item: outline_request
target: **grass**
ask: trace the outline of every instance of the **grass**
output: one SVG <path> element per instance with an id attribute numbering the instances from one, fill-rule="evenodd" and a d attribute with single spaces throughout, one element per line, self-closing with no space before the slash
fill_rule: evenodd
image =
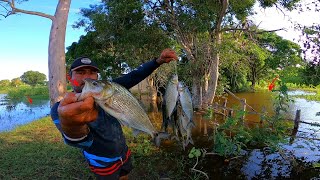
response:
<path id="1" fill-rule="evenodd" d="M 49 117 L 47 117 L 20 127 L 13 131 L 9 132 L 0 133 L 0 149 L 1 153 L 0 158 L 0 179 L 88 179 L 93 178 L 87 167 L 86 163 L 82 157 L 81 153 L 78 149 L 67 146 L 62 142 L 61 137 L 57 130 L 54 126 Z"/>
<path id="2" fill-rule="evenodd" d="M 93 174 L 89 170 L 85 161 L 79 149 L 63 144 L 61 136 L 49 117 L 45 117 L 27 125 L 21 126 L 13 131 L 0 133 L 0 178 L 5 180 L 10 179 L 40 179 L 95 179 Z M 149 141 L 150 136 L 144 134 L 140 135 L 136 138 L 133 137 L 130 129 L 124 127 L 124 132 L 127 139 L 127 143 L 132 152 L 132 160 L 134 167 L 129 176 L 129 180 L 145 180 L 167 178 L 181 180 L 188 180 L 205 179 L 198 173 L 193 173 L 188 170 L 195 164 L 195 159 L 189 159 L 188 154 L 192 146 L 188 147 L 188 150 L 183 152 L 179 144 L 168 144 L 171 142 L 163 142 L 161 148 L 157 148 Z M 244 162 L 240 157 L 230 162 L 226 163 L 225 159 L 219 156 L 210 156 L 201 159 L 197 168 L 198 169 L 208 173 L 209 177 L 217 179 L 244 179 L 240 171 L 241 167 Z"/>
<path id="3" fill-rule="evenodd" d="M 313 92 L 317 94 L 313 95 L 296 95 L 292 97 L 303 98 L 307 100 L 318 101 L 320 101 L 320 85 L 316 86 L 309 85 L 311 86 L 303 85 L 298 85 L 290 83 L 288 83 L 288 88 L 291 90 L 301 90 L 309 92 Z"/>
<path id="4" fill-rule="evenodd" d="M 52 122 L 50 117 L 46 117 L 33 122 L 27 125 L 21 126 L 13 131 L 0 133 L 0 179 L 95 179 L 93 175 L 89 170 L 85 161 L 79 149 L 64 144 L 60 134 Z M 192 161 L 188 160 L 187 155 L 181 155 L 181 151 L 168 151 L 157 148 L 149 141 L 150 137 L 146 135 L 139 135 L 138 138 L 134 138 L 131 132 L 128 128 L 124 128 L 124 132 L 128 142 L 129 147 L 132 152 L 132 161 L 135 167 L 130 175 L 130 179 L 158 179 L 161 177 L 169 177 L 175 179 L 194 179 L 192 175 L 188 175 L 189 165 Z"/>

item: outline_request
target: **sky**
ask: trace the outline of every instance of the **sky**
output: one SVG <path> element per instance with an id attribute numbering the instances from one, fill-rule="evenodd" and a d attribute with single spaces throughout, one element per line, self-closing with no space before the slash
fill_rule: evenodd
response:
<path id="1" fill-rule="evenodd" d="M 51 25 L 51 21 L 50 19 L 37 16 L 24 14 L 19 14 L 0 19 L 0 80 L 7 79 L 11 80 L 11 79 L 19 77 L 25 72 L 30 70 L 34 71 L 38 71 L 48 76 L 48 52 L 49 36 Z M 265 10 L 255 7 L 257 13 L 258 14 L 250 18 L 256 23 L 261 25 L 258 26 L 263 29 L 270 30 L 285 28 L 289 30 L 285 31 L 280 31 L 276 33 L 288 40 L 293 40 L 298 38 L 300 32 L 295 32 L 292 26 L 288 21 L 289 17 L 296 21 L 309 25 L 315 22 L 320 22 L 320 16 L 312 13 L 307 13 L 299 14 L 296 12 L 290 13 L 286 11 L 286 16 L 275 8 L 272 8 Z M 84 29 L 74 29 L 71 27 L 74 22 L 80 18 L 79 11 L 80 8 L 87 8 L 91 4 L 98 2 L 98 0 L 73 0 L 70 8 L 66 33 L 65 47 L 71 46 L 72 42 L 77 42 L 80 36 L 85 34 Z M 20 9 L 43 12 L 47 14 L 54 15 L 55 10 L 58 0 L 30 0 L 16 6 Z"/>

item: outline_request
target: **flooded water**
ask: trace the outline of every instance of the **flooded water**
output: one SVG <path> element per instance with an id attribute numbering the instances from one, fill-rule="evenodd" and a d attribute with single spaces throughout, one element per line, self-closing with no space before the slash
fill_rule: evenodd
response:
<path id="1" fill-rule="evenodd" d="M 50 105 L 49 100 L 41 100 L 33 99 L 32 104 L 27 101 L 27 99 L 23 102 L 13 102 L 9 100 L 6 98 L 6 94 L 0 94 L 0 132 L 12 130 L 18 126 L 26 124 L 43 117 L 47 116 L 50 112 Z"/>
<path id="2" fill-rule="evenodd" d="M 254 149 L 244 153 L 245 162 L 235 165 L 229 165 L 223 168 L 225 164 L 218 162 L 216 158 L 206 158 L 205 164 L 211 168 L 203 166 L 204 170 L 210 177 L 225 178 L 235 178 L 238 176 L 234 172 L 242 174 L 244 179 L 277 179 L 281 178 L 300 179 L 305 179 L 320 178 L 320 171 L 313 169 L 296 169 L 292 165 L 292 159 L 296 159 L 296 162 L 307 164 L 318 163 L 320 162 L 320 127 L 302 123 L 300 123 L 296 138 L 292 139 L 291 144 L 280 144 L 284 152 L 278 153 L 273 153 L 268 149 Z M 301 110 L 301 121 L 313 123 L 320 123 L 320 116 L 316 114 L 320 111 L 320 102 L 312 101 L 308 101 L 297 97 L 290 105 L 287 113 L 283 113 L 290 119 L 294 119 L 297 108 Z M 215 125 L 220 120 L 214 121 L 203 120 L 201 115 L 194 113 L 194 120 L 196 123 L 196 128 L 193 129 L 192 133 L 196 148 L 205 148 L 212 149 L 212 140 L 210 140 Z M 240 93 L 234 94 L 240 98 L 245 98 L 247 103 L 260 113 L 264 108 L 268 113 L 269 115 L 273 114 L 273 101 L 272 92 L 267 92 L 249 93 Z M 161 112 L 153 111 L 156 108 L 150 108 L 152 111 L 148 114 L 158 130 L 161 128 L 162 120 L 162 116 Z M 240 107 L 240 102 L 231 96 L 227 98 L 227 107 L 234 108 Z M 246 122 L 252 123 L 261 121 L 259 115 L 253 114 L 248 114 L 245 116 Z M 291 95 L 306 94 L 304 91 L 293 91 L 288 94 Z M 225 99 L 217 99 L 216 101 L 221 105 Z M 173 146 L 178 147 L 173 143 L 168 145 L 168 147 Z M 188 145 L 192 147 L 194 145 Z"/>

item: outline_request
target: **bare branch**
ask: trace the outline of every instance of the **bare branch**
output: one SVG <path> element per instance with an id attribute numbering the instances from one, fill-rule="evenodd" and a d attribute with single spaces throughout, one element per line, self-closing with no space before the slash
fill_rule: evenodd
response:
<path id="1" fill-rule="evenodd" d="M 15 2 L 14 0 L 8 1 L 10 0 L 0 0 L 1 3 L 1 1 L 7 3 L 8 3 L 8 6 L 9 4 L 12 10 L 11 11 L 6 8 L 5 7 L 1 5 L 4 8 L 9 12 L 6 15 L 2 14 L 1 15 L 5 17 L 5 18 L 10 15 L 18 13 L 22 13 L 26 14 L 35 15 L 51 19 L 52 20 L 56 19 L 55 18 L 54 16 L 47 14 L 41 12 L 31 11 L 20 9 L 15 7 Z"/>
<path id="2" fill-rule="evenodd" d="M 52 20 L 56 19 L 55 18 L 54 16 L 47 14 L 39 12 L 33 11 L 29 11 L 16 8 L 13 9 L 15 10 L 13 11 L 22 13 L 26 14 L 35 15 L 51 19 Z"/>

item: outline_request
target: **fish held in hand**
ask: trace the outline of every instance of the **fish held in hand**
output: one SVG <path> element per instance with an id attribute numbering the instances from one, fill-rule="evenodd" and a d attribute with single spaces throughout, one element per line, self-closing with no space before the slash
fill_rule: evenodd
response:
<path id="1" fill-rule="evenodd" d="M 106 112 L 116 118 L 121 124 L 132 128 L 134 132 L 134 136 L 140 132 L 144 132 L 151 135 L 155 143 L 158 147 L 160 144 L 161 138 L 168 138 L 169 136 L 167 133 L 157 132 L 151 122 L 148 116 L 142 107 L 139 102 L 127 89 L 120 85 L 116 83 L 112 82 L 99 80 L 85 79 L 85 84 L 79 97 L 78 100 L 82 100 L 87 97 L 92 96 L 97 104 Z"/>

